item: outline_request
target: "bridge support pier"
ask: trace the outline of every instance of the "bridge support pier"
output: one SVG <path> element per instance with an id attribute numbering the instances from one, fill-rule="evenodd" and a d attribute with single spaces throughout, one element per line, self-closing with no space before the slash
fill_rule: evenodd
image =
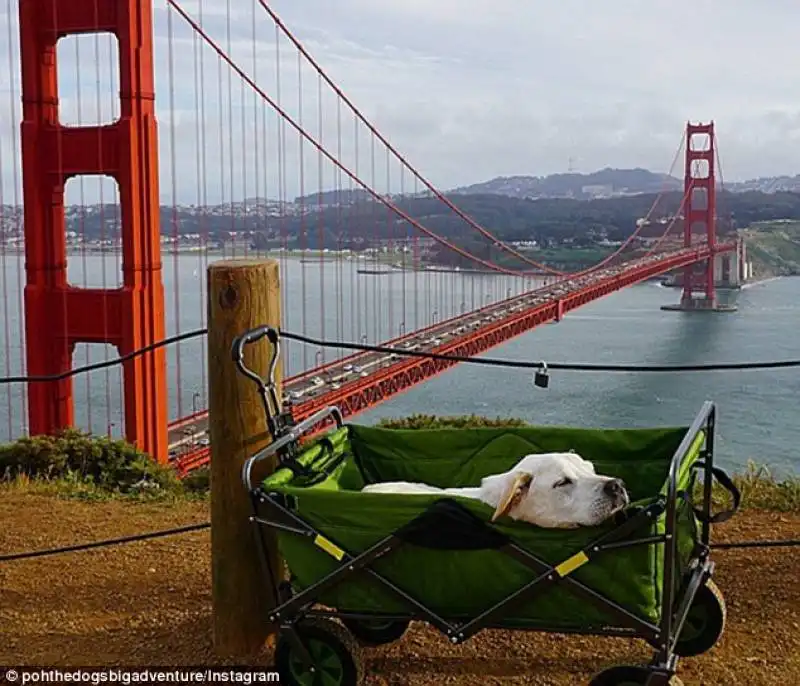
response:
<path id="1" fill-rule="evenodd" d="M 716 288 L 716 174 L 716 145 L 713 121 L 707 124 L 693 124 L 687 121 L 684 188 L 685 203 L 684 208 L 684 247 L 691 248 L 693 234 L 704 234 L 710 250 L 710 257 L 702 262 L 687 266 L 683 272 L 681 300 L 678 304 L 662 306 L 661 310 L 670 311 L 725 312 L 734 311 L 736 306 L 718 303 Z M 702 297 L 695 297 L 695 292 L 700 292 Z"/>
<path id="2" fill-rule="evenodd" d="M 717 253 L 715 260 L 715 289 L 718 293 L 722 291 L 740 290 L 750 277 L 752 264 L 746 260 L 746 250 L 744 239 L 740 236 L 737 240 L 737 248 L 736 252 Z M 685 269 L 672 274 L 662 281 L 662 285 L 670 288 L 683 289 L 683 280 Z"/>
<path id="3" fill-rule="evenodd" d="M 725 304 L 710 301 L 705 298 L 692 298 L 687 300 L 683 300 L 679 303 L 673 304 L 662 305 L 660 309 L 664 311 L 704 312 L 733 312 L 737 310 L 737 305 Z"/>

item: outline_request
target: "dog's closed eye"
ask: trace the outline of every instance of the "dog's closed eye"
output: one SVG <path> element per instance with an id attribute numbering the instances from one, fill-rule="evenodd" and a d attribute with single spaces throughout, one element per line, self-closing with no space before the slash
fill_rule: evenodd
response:
<path id="1" fill-rule="evenodd" d="M 560 480 L 553 485 L 553 488 L 559 488 L 563 487 L 568 486 L 574 483 L 572 479 L 568 477 L 564 477 L 564 478 Z"/>

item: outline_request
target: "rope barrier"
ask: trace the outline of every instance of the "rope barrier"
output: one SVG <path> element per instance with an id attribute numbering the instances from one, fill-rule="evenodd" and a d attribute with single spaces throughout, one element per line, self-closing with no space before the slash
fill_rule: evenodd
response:
<path id="1" fill-rule="evenodd" d="M 203 328 L 176 335 L 138 349 L 117 358 L 72 369 L 62 374 L 34 376 L 16 376 L 0 378 L 0 385 L 14 383 L 48 382 L 61 381 L 77 375 L 121 364 L 151 351 L 188 339 L 201 336 L 207 334 L 207 329 Z"/>
<path id="2" fill-rule="evenodd" d="M 559 362 L 525 361 L 480 357 L 471 357 L 412 350 L 375 345 L 321 339 L 281 330 L 280 337 L 319 347 L 336 348 L 366 352 L 373 352 L 481 365 L 539 370 L 543 368 L 551 370 L 597 372 L 667 373 L 758 370 L 800 367 L 800 359 L 688 365 L 617 365 Z M 203 328 L 171 337 L 111 360 L 76 368 L 59 375 L 0 377 L 0 384 L 58 381 L 83 373 L 117 365 L 161 347 L 206 334 L 208 329 Z"/>
<path id="3" fill-rule="evenodd" d="M 489 358 L 477 358 L 401 349 L 372 345 L 322 340 L 282 330 L 282 337 L 311 345 L 383 353 L 448 361 L 515 368 L 536 369 L 543 368 L 568 371 L 615 372 L 687 372 L 768 369 L 796 367 L 800 366 L 800 359 L 775 361 L 697 365 L 656 366 L 638 365 L 600 365 L 577 363 L 556 363 L 530 362 Z M 49 556 L 181 534 L 209 528 L 210 522 L 206 523 L 89 543 L 42 550 L 0 555 L 0 562 Z M 0 384 L 54 381 L 62 380 L 78 374 L 117 365 L 153 350 L 187 339 L 205 335 L 208 329 L 198 329 L 162 340 L 112 360 L 76 368 L 60 375 L 0 378 Z M 765 541 L 748 541 L 712 544 L 711 549 L 722 550 L 749 548 L 792 547 L 800 546 L 800 539 Z"/>
<path id="4" fill-rule="evenodd" d="M 800 546 L 800 539 L 788 539 L 784 540 L 750 541 L 744 541 L 725 543 L 713 544 L 709 547 L 716 550 L 723 550 L 749 548 L 762 548 L 785 547 L 795 547 Z"/>
<path id="5" fill-rule="evenodd" d="M 186 533 L 210 528 L 210 521 L 199 524 L 191 525 L 141 534 L 74 545 L 48 549 L 0 555 L 0 562 L 4 562 L 25 559 L 50 556 L 61 554 L 117 545 Z"/>
<path id="6" fill-rule="evenodd" d="M 0 555 L 0 562 L 4 562 L 50 556 L 124 544 L 128 543 L 193 532 L 210 528 L 210 522 L 198 524 L 112 539 L 55 548 Z M 800 539 L 786 539 L 784 540 L 746 541 L 711 544 L 710 547 L 715 550 L 724 550 L 752 548 L 800 547 Z"/>
<path id="7" fill-rule="evenodd" d="M 537 362 L 519 361 L 506 359 L 469 357 L 421 351 L 406 350 L 375 345 L 322 340 L 281 330 L 280 337 L 320 347 L 332 347 L 369 352 L 374 352 L 474 364 L 514 368 L 574 371 L 601 372 L 636 372 L 640 373 L 659 372 L 669 372 L 673 373 L 686 372 L 724 371 L 800 367 L 800 359 L 769 361 L 688 365 L 612 365 L 581 363 Z"/>

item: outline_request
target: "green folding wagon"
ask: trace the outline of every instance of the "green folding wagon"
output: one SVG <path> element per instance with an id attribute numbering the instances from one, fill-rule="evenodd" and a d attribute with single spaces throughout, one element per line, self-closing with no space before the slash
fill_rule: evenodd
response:
<path id="1" fill-rule="evenodd" d="M 269 617 L 281 627 L 274 658 L 284 683 L 305 686 L 352 686 L 362 683 L 361 650 L 402 639 L 411 621 L 425 621 L 458 645 L 485 628 L 641 638 L 654 648 L 652 662 L 642 665 L 617 665 L 598 672 L 591 686 L 653 686 L 680 683 L 676 674 L 678 658 L 703 654 L 719 641 L 725 624 L 725 603 L 713 579 L 709 545 L 711 525 L 729 519 L 739 507 L 740 495 L 728 475 L 713 463 L 716 406 L 707 401 L 688 427 L 640 429 L 598 429 L 527 426 L 522 427 L 404 430 L 345 424 L 337 407 L 325 408 L 295 426 L 279 404 L 273 378 L 280 347 L 278 331 L 266 326 L 243 333 L 234 343 L 233 356 L 239 370 L 258 383 L 274 442 L 245 462 L 242 479 L 252 499 L 254 532 L 266 581 L 275 588 L 279 603 Z M 628 508 L 600 526 L 568 530 L 545 529 L 514 520 L 491 522 L 493 508 L 473 499 L 435 494 L 361 493 L 363 485 L 385 481 L 415 481 L 443 487 L 478 485 L 484 476 L 509 470 L 523 455 L 573 449 L 594 464 L 599 473 L 624 479 L 632 499 Z M 267 381 L 243 365 L 243 348 L 267 336 L 274 349 Z M 262 533 L 273 528 L 289 573 L 270 568 Z M 732 494 L 732 508 L 712 514 L 712 483 L 715 479 Z M 251 480 L 254 463 L 276 454 L 279 468 L 258 484 Z M 326 420 L 334 425 L 325 435 L 300 448 L 299 438 Z M 702 503 L 692 502 L 697 480 L 702 480 Z"/>

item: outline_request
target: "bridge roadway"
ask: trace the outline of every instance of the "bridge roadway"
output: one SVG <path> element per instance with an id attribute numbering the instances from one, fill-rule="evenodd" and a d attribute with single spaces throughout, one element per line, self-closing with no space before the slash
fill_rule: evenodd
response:
<path id="1" fill-rule="evenodd" d="M 398 350 L 435 351 L 452 347 L 452 343 L 469 337 L 482 328 L 519 317 L 523 312 L 539 309 L 549 304 L 569 299 L 596 286 L 608 285 L 606 292 L 593 295 L 587 302 L 624 287 L 698 260 L 699 251 L 707 251 L 706 244 L 699 244 L 691 248 L 679 249 L 634 260 L 579 276 L 558 281 L 547 286 L 489 305 L 386 342 L 382 346 Z M 358 384 L 405 360 L 421 359 L 392 353 L 366 351 L 354 354 L 285 380 L 282 401 L 298 408 L 295 419 L 300 419 L 326 404 L 322 399 L 326 396 L 342 396 L 351 387 L 370 384 Z M 180 452 L 190 453 L 207 446 L 207 414 L 201 414 L 191 421 L 173 425 L 170 431 L 170 455 L 174 457 Z M 734 245 L 717 245 L 717 251 L 734 250 Z M 624 274 L 633 276 L 622 281 L 615 278 Z M 549 318 L 549 322 L 561 318 L 557 316 Z"/>

